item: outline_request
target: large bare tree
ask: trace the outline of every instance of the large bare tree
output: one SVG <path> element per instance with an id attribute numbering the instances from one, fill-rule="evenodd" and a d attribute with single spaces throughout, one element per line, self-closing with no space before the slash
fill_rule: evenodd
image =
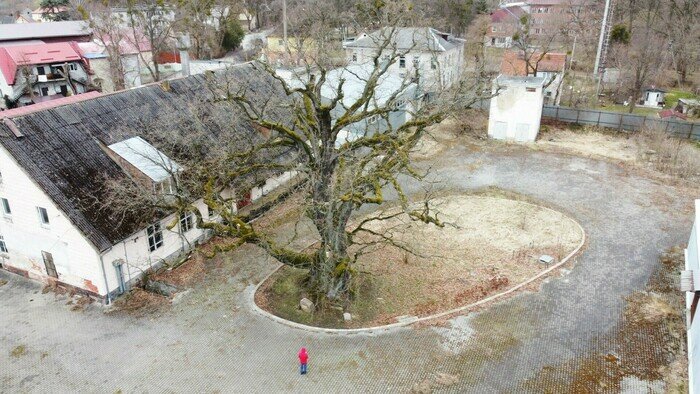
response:
<path id="1" fill-rule="evenodd" d="M 170 124 L 187 124 L 188 130 L 173 136 L 154 135 L 150 139 L 182 165 L 172 170 L 174 189 L 166 194 L 145 193 L 135 182 L 113 186 L 111 195 L 135 209 L 148 205 L 165 212 L 191 212 L 197 216 L 198 225 L 230 240 L 218 249 L 231 249 L 246 243 L 258 245 L 283 264 L 308 270 L 308 289 L 316 298 L 335 302 L 348 301 L 357 261 L 368 236 L 377 241 L 392 243 L 391 237 L 374 231 L 369 223 L 405 214 L 413 220 L 440 226 L 444 225 L 428 202 L 411 203 L 411 196 L 404 190 L 405 178 L 422 179 L 426 175 L 411 164 L 411 152 L 429 128 L 450 115 L 451 111 L 466 107 L 480 98 L 482 92 L 491 90 L 488 81 L 466 75 L 454 90 L 439 92 L 429 104 L 424 102 L 411 76 L 399 77 L 391 68 L 410 50 L 398 50 L 390 45 L 396 28 L 389 28 L 371 61 L 363 67 L 348 67 L 332 70 L 315 55 L 308 57 L 303 72 L 284 78 L 266 63 L 249 66 L 271 78 L 273 89 L 267 88 L 256 79 L 250 82 L 235 78 L 211 77 L 212 104 L 188 111 L 188 118 Z M 318 242 L 309 250 L 299 251 L 278 243 L 239 212 L 233 203 L 251 186 L 243 181 L 254 177 L 253 185 L 270 172 L 294 171 L 305 184 L 298 192 L 302 198 L 304 215 L 316 231 Z M 353 214 L 366 205 L 381 206 L 390 200 L 393 194 L 401 210 L 352 222 Z M 229 143 L 226 136 L 237 136 L 242 117 L 259 132 L 259 140 Z M 201 200 L 220 220 L 206 220 L 193 203 Z M 217 149 L 218 143 L 207 142 L 213 133 L 224 137 L 223 149 Z M 391 120 L 399 111 L 406 111 L 406 121 L 397 123 Z M 400 83 L 388 84 L 388 78 L 401 78 Z M 217 117 L 216 127 L 208 126 Z M 220 119 L 229 115 L 230 122 Z M 287 152 L 280 156 L 274 152 Z"/>

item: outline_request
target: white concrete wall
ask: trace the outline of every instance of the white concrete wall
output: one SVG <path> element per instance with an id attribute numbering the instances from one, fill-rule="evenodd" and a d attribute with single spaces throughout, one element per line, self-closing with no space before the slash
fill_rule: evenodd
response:
<path id="1" fill-rule="evenodd" d="M 505 140 L 513 140 L 521 142 L 530 142 L 535 140 L 539 131 L 544 95 L 542 86 L 534 87 L 534 92 L 527 91 L 528 85 L 513 84 L 503 88 L 498 95 L 491 99 L 489 118 L 488 134 L 491 138 Z"/>
<path id="2" fill-rule="evenodd" d="M 58 280 L 67 284 L 95 292 L 99 292 L 104 289 L 102 276 L 98 266 L 98 253 L 92 245 L 43 191 L 31 179 L 4 148 L 0 146 L 0 171 L 2 175 L 2 183 L 0 187 L 0 196 L 8 200 L 12 211 L 10 218 L 0 212 L 0 233 L 4 238 L 9 253 L 2 255 L 3 265 L 26 271 L 31 278 L 46 282 L 49 280 L 41 252 L 45 251 L 52 254 L 58 276 Z M 41 225 L 37 207 L 46 208 L 50 219 L 49 226 Z"/>
<path id="3" fill-rule="evenodd" d="M 109 292 L 113 292 L 119 288 L 118 270 L 115 266 L 115 262 L 122 261 L 126 263 L 122 267 L 123 278 L 126 283 L 139 279 L 143 272 L 152 268 L 160 267 L 164 261 L 174 258 L 192 247 L 205 236 L 204 230 L 197 228 L 193 222 L 193 228 L 186 232 L 181 232 L 178 217 L 171 215 L 160 221 L 163 238 L 163 243 L 161 247 L 152 252 L 149 249 L 147 230 L 143 229 L 116 244 L 102 255 L 102 259 L 109 287 Z M 193 204 L 202 212 L 203 218 L 208 218 L 207 206 L 200 200 Z M 102 289 L 101 294 L 107 294 Z M 175 224 L 172 228 L 167 228 Z M 195 222 L 196 218 L 192 217 Z"/>
<path id="4" fill-rule="evenodd" d="M 689 393 L 700 393 L 700 313 L 696 312 L 695 318 L 692 324 L 688 327 L 687 338 L 688 343 L 689 373 Z M 700 239 L 700 234 L 697 229 L 700 222 L 700 200 L 695 200 L 695 219 L 685 254 L 685 269 L 694 272 L 693 278 L 696 289 L 700 284 L 700 255 L 699 251 Z M 686 292 L 686 306 L 688 315 L 689 315 L 694 296 L 694 292 Z"/>

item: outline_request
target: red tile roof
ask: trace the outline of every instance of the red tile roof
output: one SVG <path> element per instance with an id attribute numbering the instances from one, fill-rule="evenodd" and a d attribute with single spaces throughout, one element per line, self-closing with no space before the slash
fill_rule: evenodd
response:
<path id="1" fill-rule="evenodd" d="M 526 76 L 526 63 L 521 52 L 507 51 L 504 55 L 501 65 L 501 73 L 505 75 L 516 76 Z M 543 58 L 537 64 L 537 68 L 538 72 L 560 72 L 565 68 L 567 54 L 561 53 L 550 52 L 545 54 Z M 534 53 L 531 58 L 531 63 L 533 63 L 542 55 L 539 53 Z"/>
<path id="2" fill-rule="evenodd" d="M 496 10 L 491 13 L 491 19 L 492 23 L 499 23 L 510 20 L 515 20 L 526 13 L 520 6 L 511 6 Z"/>
<path id="3" fill-rule="evenodd" d="M 663 119 L 672 117 L 676 117 L 685 120 L 687 120 L 687 115 L 684 114 L 680 112 L 676 111 L 672 109 L 667 109 L 663 110 L 658 113 L 659 117 Z"/>
<path id="4" fill-rule="evenodd" d="M 60 97 L 40 102 L 36 104 L 24 106 L 3 111 L 0 111 L 0 118 L 12 118 L 25 115 L 47 109 L 83 101 L 101 96 L 101 93 L 95 91 L 74 95 L 66 97 Z M 51 98 L 55 96 L 47 96 Z"/>
<path id="5" fill-rule="evenodd" d="M 83 59 L 82 53 L 75 42 L 64 42 L 58 43 L 10 46 L 0 47 L 0 70 L 9 86 L 14 84 L 18 67 L 26 65 L 33 65 L 73 61 L 77 61 Z"/>

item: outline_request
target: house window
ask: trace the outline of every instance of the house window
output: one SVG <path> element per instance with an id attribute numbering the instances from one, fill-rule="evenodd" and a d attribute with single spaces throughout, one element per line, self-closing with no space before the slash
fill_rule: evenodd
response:
<path id="1" fill-rule="evenodd" d="M 373 115 L 368 118 L 367 119 L 368 124 L 373 124 L 377 123 L 379 116 L 377 115 Z"/>
<path id="2" fill-rule="evenodd" d="M 5 242 L 4 237 L 3 235 L 0 235 L 0 252 L 4 253 L 8 253 L 8 250 Z"/>
<path id="3" fill-rule="evenodd" d="M 48 213 L 46 209 L 41 207 L 37 207 L 38 212 L 41 224 L 44 226 L 48 226 L 50 223 Z"/>
<path id="4" fill-rule="evenodd" d="M 37 75 L 45 75 L 46 73 L 45 68 L 43 66 L 39 66 L 38 68 L 37 66 Z"/>
<path id="5" fill-rule="evenodd" d="M 180 215 L 179 221 L 181 232 L 183 233 L 187 232 L 193 228 L 193 215 L 191 212 L 187 212 Z"/>
<path id="6" fill-rule="evenodd" d="M 149 251 L 152 252 L 163 246 L 163 238 L 162 229 L 160 223 L 155 223 L 147 228 L 147 234 L 149 247 Z"/>
<path id="7" fill-rule="evenodd" d="M 414 56 L 413 59 L 413 67 L 415 68 L 419 68 L 419 58 L 418 56 Z"/>
<path id="8" fill-rule="evenodd" d="M 48 91 L 49 93 L 48 87 L 42 87 L 40 88 L 41 96 L 47 96 L 49 95 Z"/>
<path id="9" fill-rule="evenodd" d="M 1 202 L 3 213 L 6 216 L 11 216 L 11 209 L 9 203 L 9 201 L 5 198 L 1 198 L 0 200 Z"/>
<path id="10" fill-rule="evenodd" d="M 74 63 L 70 63 L 69 66 L 69 70 L 72 71 L 77 71 L 78 69 L 77 64 Z"/>
<path id="11" fill-rule="evenodd" d="M 402 68 L 406 68 L 406 61 L 405 56 L 400 56 L 399 59 L 399 67 Z"/>
<path id="12" fill-rule="evenodd" d="M 526 92 L 536 92 L 536 88 L 532 87 L 526 87 Z"/>
<path id="13" fill-rule="evenodd" d="M 492 26 L 491 30 L 493 31 L 491 32 L 497 32 L 497 28 L 496 26 Z"/>
<path id="14" fill-rule="evenodd" d="M 435 70 L 436 68 L 437 70 L 437 65 L 438 65 L 437 61 L 433 59 L 431 62 L 431 69 Z"/>
<path id="15" fill-rule="evenodd" d="M 354 53 L 352 55 L 352 61 L 355 62 L 357 61 L 357 55 L 358 54 Z"/>

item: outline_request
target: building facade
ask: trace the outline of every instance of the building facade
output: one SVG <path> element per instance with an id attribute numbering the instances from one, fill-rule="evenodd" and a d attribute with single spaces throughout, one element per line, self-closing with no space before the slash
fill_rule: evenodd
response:
<path id="1" fill-rule="evenodd" d="M 49 108 L 22 107 L 5 112 L 0 128 L 0 211 L 0 261 L 4 269 L 47 283 L 51 283 L 109 301 L 125 291 L 145 273 L 181 255 L 209 236 L 207 232 L 197 227 L 194 214 L 163 214 L 148 221 L 140 212 L 117 212 L 114 204 L 104 204 L 106 182 L 130 179 L 153 187 L 153 193 L 169 191 L 171 177 L 164 176 L 162 167 L 153 167 L 154 156 L 178 170 L 177 164 L 139 134 L 144 122 L 154 121 L 156 117 L 167 116 L 171 121 L 165 123 L 168 129 L 180 127 L 178 120 L 186 123 L 190 113 L 184 103 L 205 102 L 209 93 L 205 79 L 200 75 L 167 82 L 166 86 L 154 85 L 84 99 L 69 97 Z M 242 206 L 273 190 L 293 177 L 293 172 L 260 175 L 264 179 L 246 192 Z M 231 78 L 254 83 L 259 87 L 266 86 L 266 94 L 277 92 L 273 81 L 250 65 L 246 64 L 233 68 Z M 234 127 L 242 141 L 264 140 L 259 131 L 239 115 L 240 123 Z M 203 220 L 217 220 L 202 201 L 192 201 L 193 206 L 201 212 Z"/>
<path id="2" fill-rule="evenodd" d="M 353 65 L 371 62 L 381 48 L 385 48 L 379 57 L 384 60 L 398 55 L 398 60 L 389 68 L 389 72 L 401 77 L 416 78 L 420 88 L 426 92 L 437 92 L 451 87 L 458 81 L 464 68 L 464 53 L 465 41 L 449 34 L 440 32 L 431 28 L 385 28 L 369 34 L 362 38 L 344 44 L 348 64 Z M 391 43 L 386 46 L 382 45 L 387 41 Z"/>
<path id="3" fill-rule="evenodd" d="M 10 107 L 26 105 L 53 99 L 59 97 L 84 93 L 89 89 L 91 83 L 88 62 L 75 42 L 61 43 L 26 45 L 19 45 L 0 47 L 0 92 L 4 99 L 0 104 L 0 108 L 4 109 Z"/>
<path id="4" fill-rule="evenodd" d="M 494 81 L 493 92 L 494 96 L 491 100 L 490 105 L 488 129 L 489 137 L 501 140 L 512 140 L 520 142 L 534 142 L 539 132 L 544 96 L 544 78 L 538 77 L 522 77 L 500 76 Z"/>

